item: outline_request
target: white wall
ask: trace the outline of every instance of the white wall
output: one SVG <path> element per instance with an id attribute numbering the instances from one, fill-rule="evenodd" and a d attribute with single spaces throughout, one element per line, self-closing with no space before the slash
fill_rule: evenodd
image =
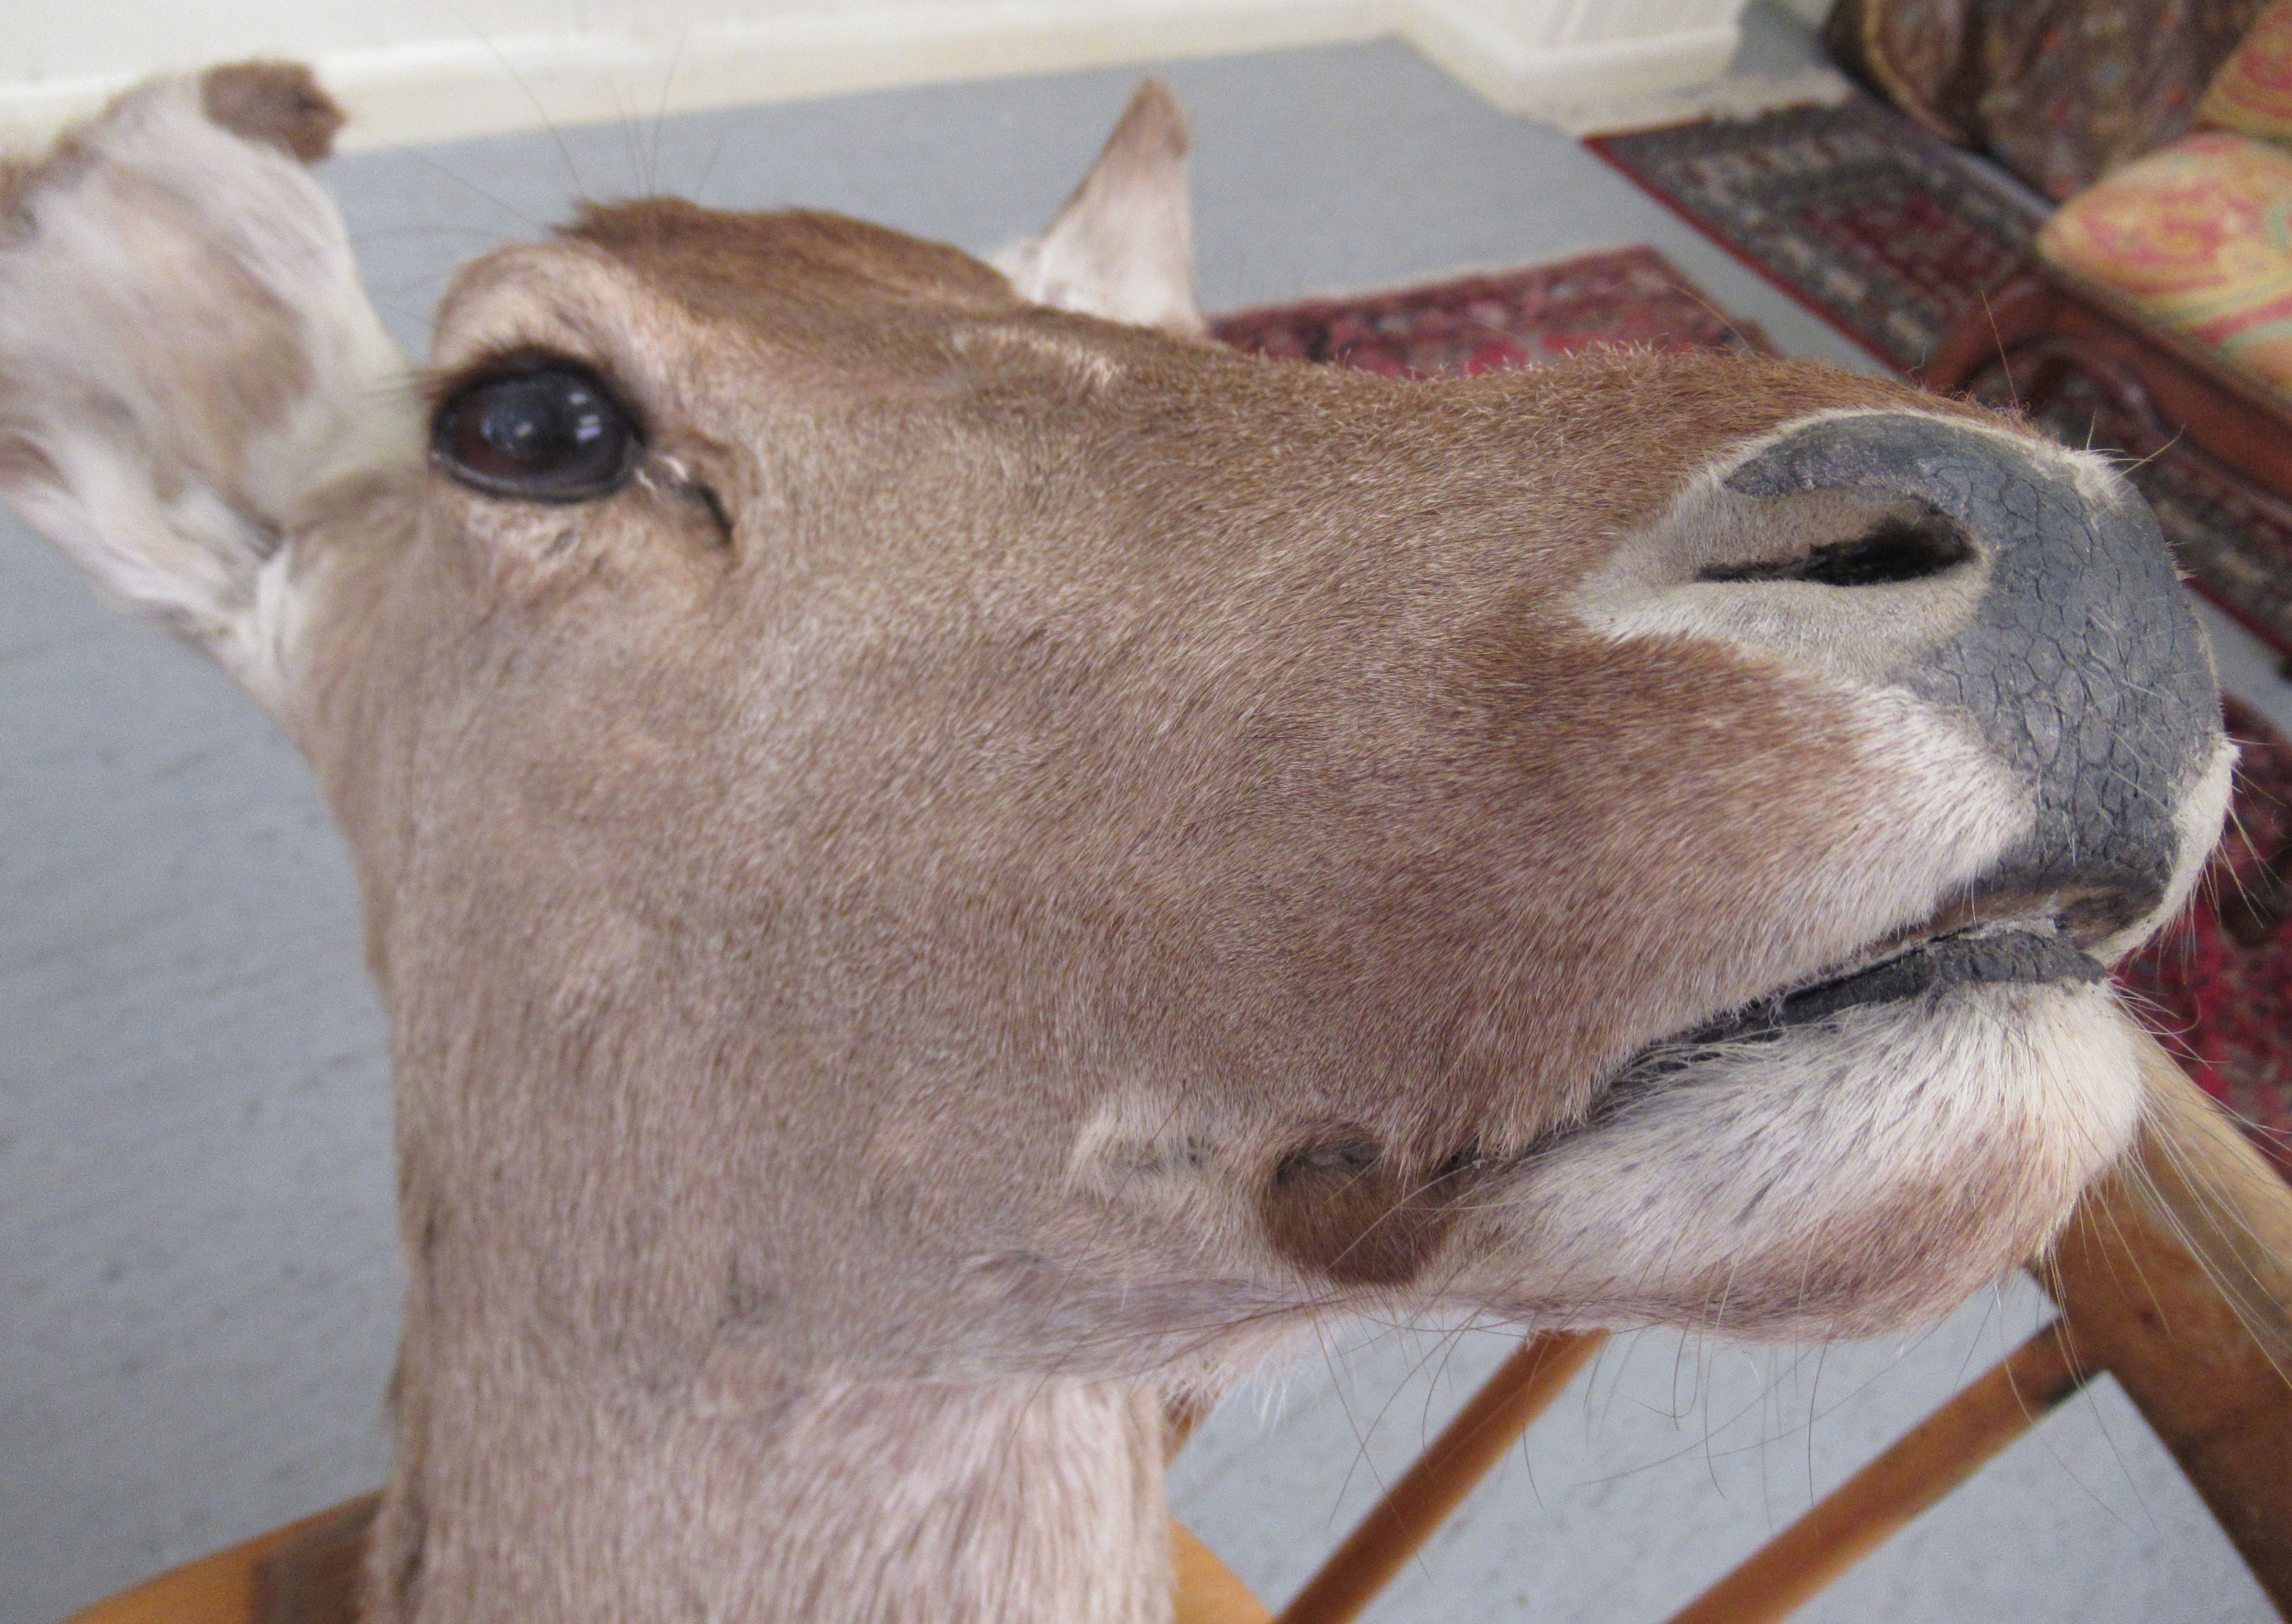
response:
<path id="1" fill-rule="evenodd" d="M 1400 30 L 1436 61 L 1492 102 L 1509 110 L 1530 110 L 1611 100 L 1707 81 L 1723 73 L 1737 43 L 1742 0 L 1411 0 L 1401 8 Z"/>
<path id="2" fill-rule="evenodd" d="M 312 60 L 353 114 L 353 144 L 387 144 L 890 86 L 1402 34 L 1496 105 L 1514 110 L 1677 87 L 1717 77 L 1732 50 L 1744 0 L 311 0 L 250 5 L 225 0 L 87 0 L 11 7 L 8 64 L 0 73 L 0 144 L 31 145 L 143 74 L 262 53 Z"/>

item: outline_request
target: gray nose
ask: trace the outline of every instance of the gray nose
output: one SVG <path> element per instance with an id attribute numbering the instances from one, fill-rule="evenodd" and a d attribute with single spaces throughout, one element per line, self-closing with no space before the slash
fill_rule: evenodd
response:
<path id="1" fill-rule="evenodd" d="M 1981 889 L 2050 898 L 2071 937 L 2090 943 L 2147 916 L 2161 903 L 2182 853 L 2174 812 L 2210 763 L 2220 736 L 2218 703 L 2207 647 L 2150 510 L 2122 480 L 2092 464 L 1999 432 L 1911 413 L 1865 413 L 1820 419 L 1792 432 L 1737 469 L 1725 482 L 1738 495 L 1761 500 L 1802 492 L 1864 490 L 1909 498 L 1921 514 L 1829 567 L 1887 581 L 1976 557 L 1987 563 L 1987 585 L 1963 628 L 1894 675 L 1918 695 L 1963 714 L 2036 794 L 2037 824 Z"/>

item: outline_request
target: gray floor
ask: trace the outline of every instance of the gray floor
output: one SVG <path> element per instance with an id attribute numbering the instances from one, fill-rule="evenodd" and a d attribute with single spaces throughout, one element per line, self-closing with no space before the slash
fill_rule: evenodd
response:
<path id="1" fill-rule="evenodd" d="M 298 760 L 216 674 L 158 635 L 103 616 L 41 544 L 0 524 L 0 1624 L 39 1624 L 143 1575 L 372 1485 L 384 1464 L 375 1417 L 397 1314 L 383 1032 L 359 965 L 354 900 L 343 858 Z M 1650 1334 L 1613 1348 L 1382 1604 L 1380 1619 L 1656 1620 L 2032 1322 L 2027 1289 L 2011 1288 L 1908 1346 L 1753 1352 Z M 1593 246 L 1654 242 L 1730 311 L 1755 319 L 1788 350 L 1864 366 L 1856 351 L 1552 130 L 1495 115 L 1402 47 L 1379 44 L 1180 64 L 1166 74 L 1196 117 L 1203 292 L 1213 308 L 1537 260 Z M 670 189 L 719 205 L 823 205 L 982 249 L 1040 225 L 1100 141 L 1136 76 L 1119 71 L 924 90 L 352 158 L 331 168 L 377 295 L 409 343 L 454 264 L 563 214 L 575 197 Z M 1812 1609 L 1819 1619 L 2254 1621 L 2273 1615 L 2123 1401 L 2105 1386 L 2072 1406 Z M 1178 1468 L 1180 1512 L 1269 1597 L 1279 1597 L 1506 1343 L 1466 1334 L 1376 1337 L 1224 1407 Z M 2232 648 L 2234 684 L 2292 719 L 2265 656 Z M 1803 40 L 1768 17 L 1753 48 L 1788 62 Z"/>

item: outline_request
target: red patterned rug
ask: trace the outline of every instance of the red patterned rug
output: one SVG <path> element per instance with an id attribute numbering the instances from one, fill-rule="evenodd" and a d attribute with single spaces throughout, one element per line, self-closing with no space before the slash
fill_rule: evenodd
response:
<path id="1" fill-rule="evenodd" d="M 1653 248 L 1633 246 L 1520 271 L 1468 277 L 1432 286 L 1242 311 L 1213 320 L 1215 335 L 1237 347 L 1283 359 L 1335 362 L 1392 376 L 1465 376 L 1545 361 L 1596 346 L 1658 349 L 1713 348 L 1770 354 L 1771 347 L 1755 325 L 1730 319 Z"/>
<path id="2" fill-rule="evenodd" d="M 1714 120 L 1591 137 L 1587 147 L 1749 266 L 1878 358 L 1906 373 L 1923 364 L 1954 319 L 2009 270 L 2033 239 L 2046 213 L 2043 205 L 1977 167 L 1954 149 L 1875 101 L 1859 97 L 1837 107 L 1794 107 L 1744 120 Z"/>
<path id="3" fill-rule="evenodd" d="M 2251 1125 L 2256 1140 L 2292 1174 L 2292 747 L 2256 715 L 2231 700 L 2227 722 L 2244 747 L 2230 833 L 2186 915 L 2120 968 L 2118 978 L 2199 1083 Z M 1396 376 L 1465 375 L 1542 361 L 1601 345 L 1664 349 L 1709 347 L 1768 353 L 1770 346 L 1754 325 L 1728 318 L 1655 251 L 1640 246 L 1531 269 L 1399 290 L 1245 311 L 1214 320 L 1213 330 L 1228 343 L 1275 357 L 1335 362 Z"/>

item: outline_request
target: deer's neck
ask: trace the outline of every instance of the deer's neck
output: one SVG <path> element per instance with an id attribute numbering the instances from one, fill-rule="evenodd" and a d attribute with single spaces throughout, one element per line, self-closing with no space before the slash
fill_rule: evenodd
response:
<path id="1" fill-rule="evenodd" d="M 762 1624 L 1167 1624 L 1172 1610 L 1169 1531 L 1163 1484 L 1164 1420 L 1158 1394 L 1134 1385 L 1048 1378 L 960 1384 L 879 1383 L 818 1386 L 737 1406 L 538 1383 L 528 1369 L 513 1392 L 496 1392 L 502 1371 L 420 1376 L 409 1367 L 400 1378 L 399 1461 L 369 1571 L 374 1624 L 585 1624 L 597 1620 Z"/>

